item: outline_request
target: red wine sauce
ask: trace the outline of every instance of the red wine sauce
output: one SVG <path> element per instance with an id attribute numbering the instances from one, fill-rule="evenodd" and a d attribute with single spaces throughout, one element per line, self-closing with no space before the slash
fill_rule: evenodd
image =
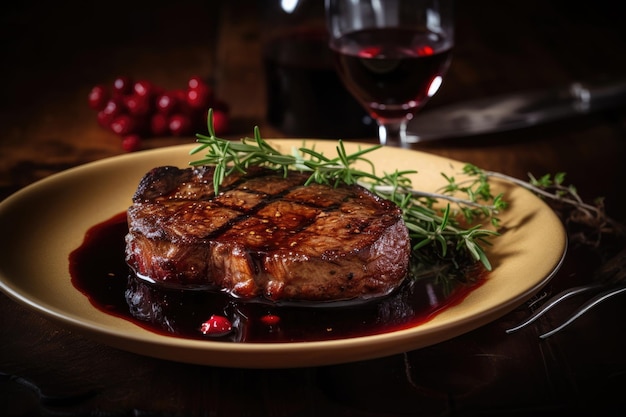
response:
<path id="1" fill-rule="evenodd" d="M 125 236 L 128 231 L 125 212 L 92 227 L 86 234 L 83 244 L 69 255 L 72 284 L 86 296 L 95 307 L 105 313 L 119 317 L 156 333 L 183 338 L 240 342 L 283 342 L 328 340 L 363 336 L 384 333 L 412 327 L 428 321 L 445 308 L 459 303 L 478 285 L 484 281 L 481 276 L 468 280 L 474 284 L 459 284 L 450 292 L 434 283 L 434 279 L 410 279 L 394 293 L 375 300 L 347 303 L 328 303 L 321 305 L 296 303 L 279 305 L 261 300 L 241 300 L 221 292 L 164 288 L 144 281 L 136 277 L 125 262 Z M 220 335 L 206 334 L 201 331 L 202 325 L 213 315 L 226 318 L 232 325 L 232 331 Z"/>

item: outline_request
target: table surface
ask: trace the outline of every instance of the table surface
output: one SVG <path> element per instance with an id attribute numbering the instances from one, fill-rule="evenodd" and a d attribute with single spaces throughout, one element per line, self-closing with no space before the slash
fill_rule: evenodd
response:
<path id="1" fill-rule="evenodd" d="M 537 337 L 564 319 L 584 298 L 575 298 L 521 332 L 504 333 L 532 312 L 527 303 L 489 324 L 439 344 L 398 355 L 360 362 L 299 369 L 233 369 L 183 364 L 141 356 L 105 346 L 42 316 L 0 293 L 0 415 L 150 415 L 393 416 L 410 415 L 501 416 L 574 414 L 611 415 L 626 409 L 623 392 L 626 387 L 626 303 L 621 295 L 589 311 L 564 331 L 543 341 Z M 260 52 L 266 28 L 256 1 L 213 2 L 184 0 L 179 2 L 151 1 L 94 3 L 82 2 L 39 2 L 32 0 L 5 7 L 1 17 L 3 89 L 0 116 L 0 196 L 4 198 L 34 182 L 68 168 L 123 153 L 118 136 L 100 127 L 86 100 L 91 87 L 123 75 L 147 79 L 167 88 L 182 88 L 193 74 L 216 79 L 216 93 L 230 105 L 231 124 L 228 139 L 251 135 L 252 126 L 259 126 L 265 137 L 290 136 L 266 121 L 264 78 Z M 453 61 L 441 89 L 423 112 L 464 100 L 533 89 L 547 89 L 577 81 L 613 80 L 626 74 L 626 31 L 617 1 L 598 0 L 592 6 L 556 0 L 518 2 L 513 5 L 491 0 L 458 3 L 456 45 Z M 524 179 L 533 174 L 564 172 L 585 199 L 603 196 L 608 214 L 623 223 L 626 211 L 621 185 L 626 181 L 626 107 L 622 105 L 608 110 L 520 130 L 412 145 L 415 149 L 463 161 Z M 559 272 L 538 296 L 590 281 L 612 247 L 589 248 L 572 245 Z M 162 137 L 143 141 L 145 149 L 192 142 L 194 137 Z M 374 142 L 373 136 L 356 139 Z"/>

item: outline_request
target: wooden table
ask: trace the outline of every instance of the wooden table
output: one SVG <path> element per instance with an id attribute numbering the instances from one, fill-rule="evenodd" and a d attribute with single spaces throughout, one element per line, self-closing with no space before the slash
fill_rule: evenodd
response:
<path id="1" fill-rule="evenodd" d="M 302 369 L 232 369 L 182 364 L 136 355 L 102 345 L 37 314 L 3 294 L 0 299 L 0 414 L 10 416 L 35 415 L 257 415 L 290 416 L 338 415 L 351 416 L 451 415 L 460 416 L 499 415 L 612 415 L 625 411 L 626 365 L 626 304 L 622 295 L 588 312 L 565 331 L 543 341 L 537 336 L 561 321 L 582 299 L 574 299 L 525 330 L 508 336 L 504 331 L 530 315 L 527 304 L 493 322 L 451 340 L 405 354 L 361 362 Z M 2 198 L 38 180 L 71 167 L 123 153 L 119 138 L 99 126 L 85 98 L 94 84 L 111 82 L 118 74 L 144 78 L 168 88 L 181 88 L 193 74 L 216 78 L 217 93 L 230 104 L 232 121 L 228 137 L 250 136 L 253 125 L 258 125 L 266 138 L 288 136 L 265 121 L 265 95 L 260 52 L 264 29 L 256 2 L 177 2 L 43 2 L 33 0 L 5 7 L 0 20 L 3 84 L 0 117 L 0 193 Z M 575 80 L 611 79 L 626 74 L 626 35 L 619 7 L 608 0 L 581 5 L 558 0 L 517 2 L 513 5 L 491 0 L 458 3 L 457 12 L 457 44 L 453 64 L 441 90 L 427 107 L 432 109 L 458 101 L 509 92 L 566 85 Z M 598 113 L 522 130 L 414 145 L 415 149 L 468 162 L 524 179 L 529 172 L 538 175 L 563 171 L 585 199 L 604 196 L 608 214 L 623 222 L 626 218 L 622 186 L 626 181 L 626 108 L 622 106 Z M 571 248 L 563 266 L 545 289 L 548 294 L 590 279 L 600 259 L 595 251 Z M 143 142 L 146 149 L 193 141 L 193 137 L 162 137 Z M 11 245 L 11 236 L 5 236 L 4 245 Z M 357 139 L 374 142 L 373 136 Z"/>

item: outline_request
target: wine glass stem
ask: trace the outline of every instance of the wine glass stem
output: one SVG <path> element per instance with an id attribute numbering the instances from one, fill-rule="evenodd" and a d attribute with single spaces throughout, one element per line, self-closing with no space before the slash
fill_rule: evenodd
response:
<path id="1" fill-rule="evenodd" d="M 379 138 L 382 145 L 402 147 L 406 147 L 408 146 L 406 134 L 407 120 L 403 119 L 404 120 L 379 122 Z"/>

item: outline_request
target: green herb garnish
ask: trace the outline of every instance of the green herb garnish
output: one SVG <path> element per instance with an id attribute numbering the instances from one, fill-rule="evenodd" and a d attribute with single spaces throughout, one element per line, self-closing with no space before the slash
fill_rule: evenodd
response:
<path id="1" fill-rule="evenodd" d="M 235 171 L 245 173 L 248 167 L 258 165 L 281 171 L 286 176 L 291 169 L 311 173 L 307 183 L 361 185 L 383 198 L 393 201 L 400 207 L 413 243 L 412 269 L 419 269 L 422 265 L 441 270 L 441 275 L 459 277 L 458 272 L 468 265 L 468 259 L 481 262 L 488 271 L 492 268 L 483 247 L 491 244 L 489 238 L 499 235 L 499 213 L 508 206 L 502 194 L 492 195 L 490 179 L 497 178 L 528 189 L 539 197 L 548 200 L 566 224 L 582 225 L 586 231 L 595 231 L 596 240 L 590 242 L 585 232 L 580 243 L 598 246 L 600 237 L 607 234 L 617 236 L 624 236 L 624 226 L 606 216 L 601 198 L 593 205 L 585 203 L 578 194 L 575 187 L 564 185 L 565 173 L 536 178 L 529 174 L 530 180 L 525 181 L 499 173 L 484 170 L 467 163 L 462 170 L 463 178 L 459 181 L 453 176 L 441 173 L 447 184 L 435 193 L 414 189 L 409 176 L 417 171 L 397 171 L 378 175 L 372 162 L 365 157 L 382 146 L 376 145 L 348 154 L 342 141 L 338 141 L 336 157 L 329 157 L 309 148 L 301 147 L 288 155 L 283 154 L 262 139 L 258 126 L 254 130 L 254 138 L 244 138 L 237 142 L 216 137 L 213 126 L 212 109 L 208 112 L 208 135 L 196 134 L 198 145 L 189 154 L 208 151 L 203 159 L 192 161 L 190 165 L 215 165 L 213 181 L 216 194 L 226 176 Z M 355 162 L 365 163 L 370 169 L 366 171 L 354 167 Z M 483 228 L 478 221 L 490 223 L 491 229 Z"/>
<path id="2" fill-rule="evenodd" d="M 461 252 L 482 263 L 488 271 L 491 267 L 483 247 L 489 244 L 488 237 L 499 235 L 496 230 L 482 228 L 478 225 L 464 227 L 461 223 L 473 223 L 478 219 L 487 219 L 494 227 L 498 225 L 497 213 L 507 206 L 501 196 L 492 196 L 486 177 L 481 177 L 469 184 L 461 186 L 455 183 L 453 177 L 445 177 L 449 184 L 438 194 L 413 189 L 409 176 L 417 171 L 398 171 L 378 175 L 372 162 L 365 158 L 367 154 L 381 147 L 377 145 L 348 154 L 341 140 L 337 143 L 337 156 L 329 157 L 306 147 L 301 147 L 288 155 L 282 154 L 261 138 L 258 126 L 254 130 L 254 138 L 242 138 L 240 143 L 216 137 L 212 124 L 212 111 L 209 109 L 208 126 L 208 135 L 196 134 L 199 145 L 189 153 L 194 154 L 203 151 L 208 151 L 203 159 L 192 161 L 191 165 L 215 165 L 213 181 L 216 193 L 225 177 L 235 171 L 245 173 L 248 167 L 258 165 L 281 171 L 287 176 L 290 169 L 311 173 L 307 183 L 361 185 L 383 198 L 394 201 L 401 209 L 413 243 L 414 255 L 419 257 L 425 247 L 433 248 L 434 252 L 423 251 L 430 257 L 437 254 L 443 259 L 455 258 Z M 353 166 L 358 160 L 370 167 L 369 171 L 357 169 Z M 448 201 L 444 207 L 438 207 L 437 202 Z M 456 197 L 460 192 L 468 197 Z"/>

